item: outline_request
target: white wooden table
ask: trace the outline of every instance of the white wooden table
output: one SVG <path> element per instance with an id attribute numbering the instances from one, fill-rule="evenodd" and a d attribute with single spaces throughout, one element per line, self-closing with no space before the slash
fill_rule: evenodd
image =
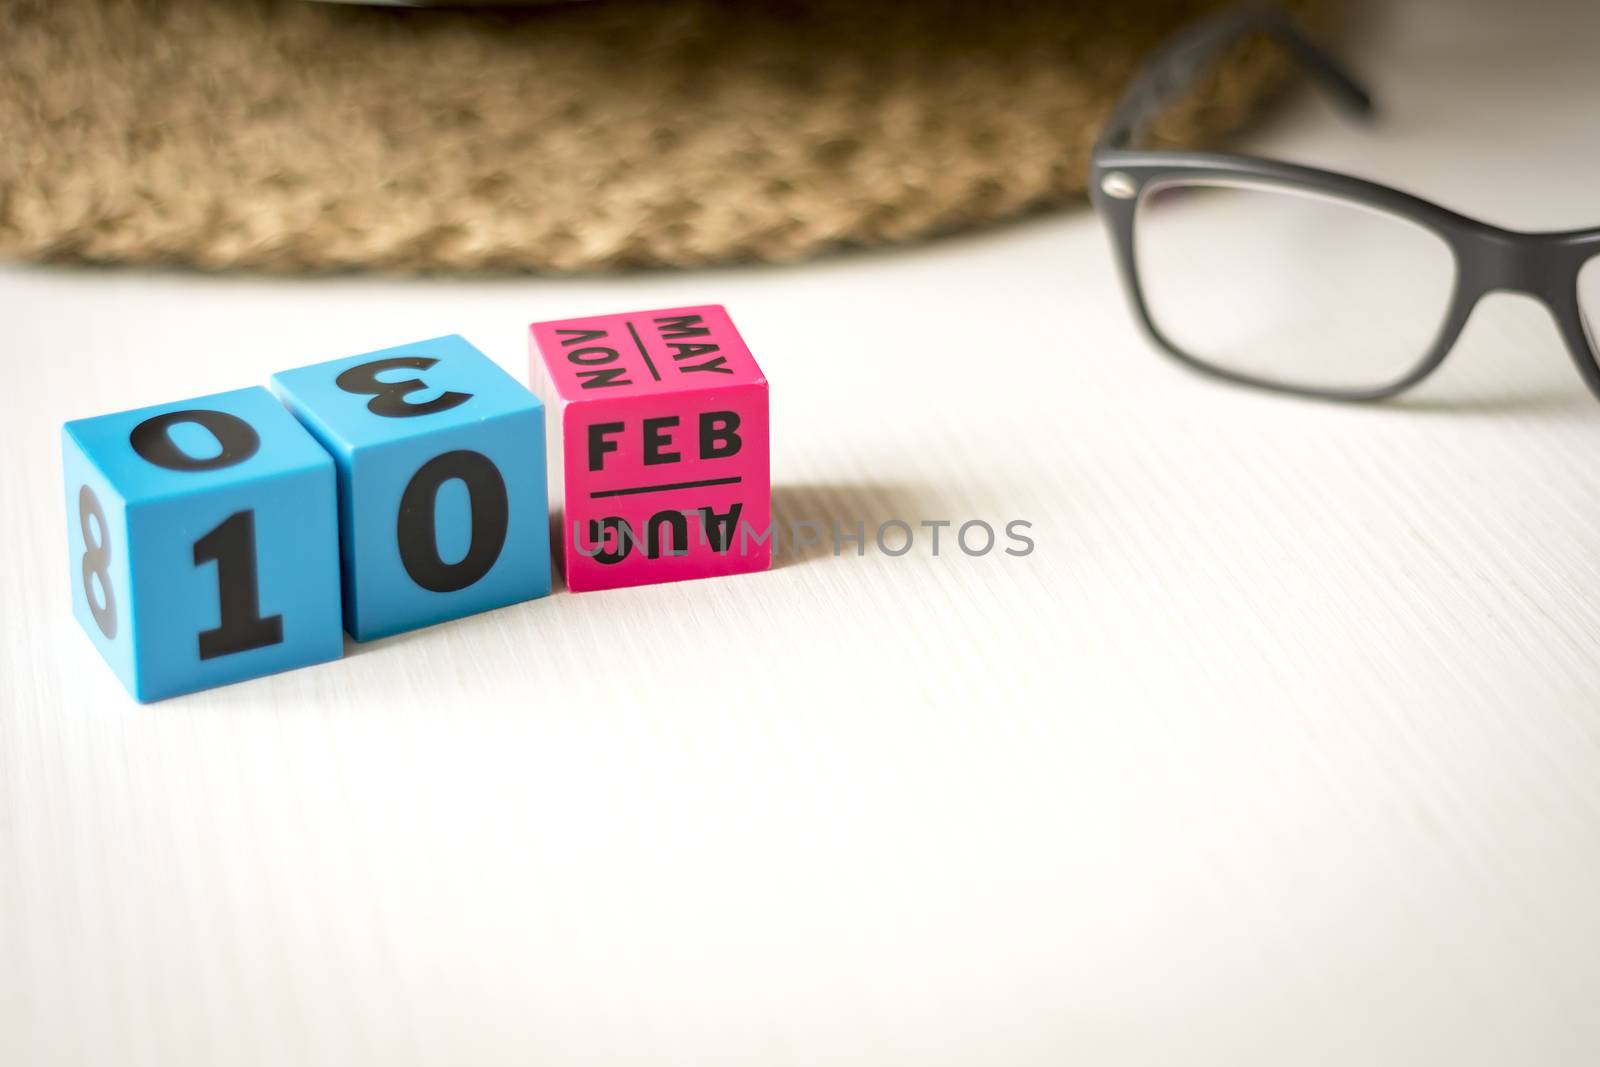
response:
<path id="1" fill-rule="evenodd" d="M 1441 374 L 1402 403 L 1358 408 L 1284 400 L 1201 381 L 1153 352 L 1131 327 L 1095 220 L 1076 212 L 923 248 L 855 255 L 803 267 L 552 281 L 269 280 L 118 271 L 0 269 L 6 455 L 0 486 L 0 1064 L 41 1064 L 952 1064 L 1579 1064 L 1600 1058 L 1600 416 L 1541 309 L 1511 297 L 1488 301 Z M 151 706 L 132 704 L 70 617 L 57 433 L 62 420 L 256 383 L 284 367 L 458 330 L 520 375 L 529 320 L 710 301 L 727 303 L 773 382 L 775 502 L 787 521 L 1031 521 L 1033 555 L 885 554 L 809 547 L 762 576 L 546 599 L 348 650 L 345 660 Z M 1389 104 L 1381 129 L 1352 129 L 1308 96 L 1259 135 L 1260 148 L 1389 180 L 1507 226 L 1554 228 L 1600 223 L 1600 9 L 1581 0 L 1411 0 L 1381 16 L 1353 57 Z"/>

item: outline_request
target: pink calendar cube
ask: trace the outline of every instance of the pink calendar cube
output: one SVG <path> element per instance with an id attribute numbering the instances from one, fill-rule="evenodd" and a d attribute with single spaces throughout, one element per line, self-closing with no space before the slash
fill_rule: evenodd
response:
<path id="1" fill-rule="evenodd" d="M 530 375 L 551 410 L 552 493 L 558 493 L 559 551 L 569 589 L 583 591 L 765 570 L 772 559 L 767 381 L 722 306 L 702 306 L 532 324 Z"/>

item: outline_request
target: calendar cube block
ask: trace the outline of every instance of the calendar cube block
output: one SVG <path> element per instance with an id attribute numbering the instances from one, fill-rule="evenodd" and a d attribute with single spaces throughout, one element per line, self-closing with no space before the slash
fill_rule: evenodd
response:
<path id="1" fill-rule="evenodd" d="M 358 640 L 371 639 L 546 595 L 550 590 L 549 528 L 543 408 L 538 398 L 461 337 L 451 335 L 281 372 L 271 378 L 278 396 L 333 457 L 338 474 L 339 535 L 346 629 Z"/>
<path id="2" fill-rule="evenodd" d="M 551 420 L 555 467 L 563 481 L 559 543 L 569 589 L 581 591 L 758 571 L 771 565 L 771 528 L 767 381 L 722 306 L 702 306 L 538 323 L 531 326 L 531 374 L 558 412 Z"/>
<path id="3" fill-rule="evenodd" d="M 73 611 L 101 653 L 137 700 L 153 700 L 332 659 L 342 655 L 335 472 L 329 455 L 264 388 L 257 387 L 65 423 L 63 457 Z"/>

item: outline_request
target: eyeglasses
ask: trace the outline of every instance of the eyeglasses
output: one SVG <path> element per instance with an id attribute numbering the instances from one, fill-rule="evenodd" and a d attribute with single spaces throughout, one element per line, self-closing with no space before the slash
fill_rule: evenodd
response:
<path id="1" fill-rule="evenodd" d="M 1600 398 L 1600 228 L 1554 233 L 1515 232 L 1489 225 L 1391 188 L 1337 173 L 1248 156 L 1131 148 L 1156 117 L 1225 51 L 1250 36 L 1264 35 L 1279 41 L 1348 111 L 1365 118 L 1374 112 L 1370 96 L 1331 55 L 1310 41 L 1286 16 L 1269 8 L 1223 12 L 1178 34 L 1145 65 L 1115 109 L 1093 153 L 1090 196 L 1107 224 L 1134 310 L 1155 343 L 1182 362 L 1222 379 L 1299 395 L 1346 400 L 1372 400 L 1393 396 L 1423 380 L 1442 363 L 1479 300 L 1493 291 L 1525 292 L 1548 306 L 1587 385 Z"/>

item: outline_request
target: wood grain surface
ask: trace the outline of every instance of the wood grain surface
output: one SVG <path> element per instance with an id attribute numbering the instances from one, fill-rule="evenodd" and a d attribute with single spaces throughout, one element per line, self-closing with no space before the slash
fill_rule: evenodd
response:
<path id="1" fill-rule="evenodd" d="M 1076 213 L 930 247 L 795 267 L 561 281 L 261 280 L 153 273 L 0 270 L 6 425 L 0 491 L 0 1064 L 1034 1065 L 1091 1064 L 1589 1064 L 1600 1058 L 1600 420 L 1543 310 L 1515 297 L 1487 301 L 1441 374 L 1405 401 L 1369 408 L 1297 402 L 1204 382 L 1156 355 L 1131 328 L 1096 220 Z M 273 370 L 457 330 L 520 375 L 528 321 L 708 301 L 726 302 L 772 382 L 776 510 L 792 522 L 1030 521 L 1032 555 L 845 552 L 809 545 L 764 575 L 543 600 L 360 646 L 337 662 L 146 707 L 131 703 L 70 617 L 58 437 L 62 420 L 260 382 Z M 1413 0 L 1390 7 L 1353 53 L 1388 105 L 1381 127 L 1353 130 L 1307 96 L 1259 134 L 1259 148 L 1392 181 L 1507 226 L 1555 228 L 1600 224 L 1600 9 L 1580 1 Z"/>

